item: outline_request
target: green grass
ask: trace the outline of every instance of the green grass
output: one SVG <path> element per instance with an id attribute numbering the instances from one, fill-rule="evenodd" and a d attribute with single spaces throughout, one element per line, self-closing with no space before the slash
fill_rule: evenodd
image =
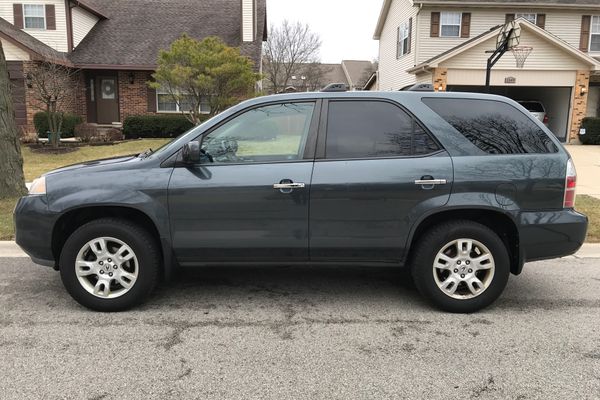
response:
<path id="1" fill-rule="evenodd" d="M 577 195 L 575 208 L 580 212 L 588 216 L 589 220 L 588 230 L 586 240 L 589 243 L 600 243 L 600 199 L 586 195 Z"/>
<path id="2" fill-rule="evenodd" d="M 73 152 L 61 154 L 49 154 L 33 152 L 29 147 L 25 146 L 21 147 L 24 163 L 24 172 L 26 181 L 29 182 L 46 172 L 60 167 L 85 161 L 129 154 L 139 153 L 149 148 L 156 149 L 172 139 L 145 139 L 141 140 L 135 140 L 113 145 L 93 146 L 84 146 Z"/>
<path id="3" fill-rule="evenodd" d="M 17 200 L 17 198 L 7 198 L 5 199 L 0 199 L 0 240 L 12 240 L 14 237 L 13 214 L 12 213 Z"/>

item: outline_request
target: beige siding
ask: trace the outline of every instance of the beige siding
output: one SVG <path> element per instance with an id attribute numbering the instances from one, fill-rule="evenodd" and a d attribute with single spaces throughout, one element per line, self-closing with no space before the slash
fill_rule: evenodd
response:
<path id="1" fill-rule="evenodd" d="M 98 17 L 85 10 L 80 7 L 74 7 L 72 10 L 73 32 L 73 46 L 76 47 L 90 31 L 98 21 L 100 19 Z"/>
<path id="2" fill-rule="evenodd" d="M 424 8 L 419 15 L 419 35 L 421 39 L 418 57 L 420 63 L 464 42 L 467 38 L 430 38 L 431 11 L 458 11 L 471 13 L 471 37 L 481 34 L 495 26 L 505 24 L 505 17 L 507 13 L 526 12 L 546 14 L 546 30 L 578 49 L 579 45 L 582 15 L 591 13 L 583 11 L 578 12 L 549 9 L 529 9 L 525 10 L 507 9 L 482 9 L 468 8 L 440 9 Z M 491 48 L 495 47 L 493 42 Z"/>
<path id="3" fill-rule="evenodd" d="M 521 45 L 533 46 L 533 49 L 526 61 L 525 67 L 529 70 L 567 70 L 571 71 L 581 69 L 589 69 L 589 65 L 584 63 L 533 32 L 523 29 L 521 35 Z M 484 52 L 495 45 L 495 37 L 491 39 L 462 52 L 446 61 L 440 63 L 440 66 L 452 69 L 485 69 L 486 61 L 489 55 Z M 498 62 L 494 67 L 494 70 L 505 69 L 516 69 L 515 57 L 508 51 Z"/>
<path id="4" fill-rule="evenodd" d="M 242 0 L 242 26 L 243 42 L 250 42 L 254 41 L 254 0 Z"/>
<path id="5" fill-rule="evenodd" d="M 29 2 L 29 4 L 55 4 L 56 24 L 56 30 L 45 30 L 23 29 L 27 33 L 53 48 L 59 51 L 66 52 L 68 47 L 67 44 L 66 17 L 65 2 L 62 0 L 35 0 L 35 2 Z M 0 16 L 13 24 L 14 19 L 13 10 L 13 4 L 15 1 L 0 0 Z"/>
<path id="6" fill-rule="evenodd" d="M 576 71 L 561 71 L 527 70 L 514 69 L 510 70 L 494 69 L 491 75 L 491 86 L 538 86 L 542 87 L 546 86 L 565 87 L 569 87 L 575 85 Z M 485 86 L 486 70 L 460 69 L 449 69 L 447 77 L 447 85 Z M 508 84 L 504 82 L 507 77 L 515 78 L 516 84 Z"/>
<path id="7" fill-rule="evenodd" d="M 432 74 L 430 73 L 424 73 L 416 75 L 416 83 L 432 84 Z"/>
<path id="8" fill-rule="evenodd" d="M 2 47 L 7 61 L 26 61 L 30 59 L 30 57 L 28 53 L 7 40 L 1 39 Z"/>
<path id="9" fill-rule="evenodd" d="M 396 90 L 412 83 L 415 83 L 415 76 L 406 72 L 406 70 L 414 66 L 417 45 L 416 42 L 416 24 L 418 8 L 412 6 L 410 0 L 393 0 L 385 23 L 382 30 L 379 42 L 379 86 L 380 90 Z M 411 16 L 413 19 L 411 53 L 401 56 L 400 59 L 396 59 L 396 52 L 397 30 L 399 25 L 409 20 Z"/>

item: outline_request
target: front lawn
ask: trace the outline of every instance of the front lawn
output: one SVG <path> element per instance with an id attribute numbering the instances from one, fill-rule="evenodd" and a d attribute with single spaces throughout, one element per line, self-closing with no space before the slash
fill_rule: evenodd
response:
<path id="1" fill-rule="evenodd" d="M 143 139 L 141 140 L 134 140 L 112 145 L 92 146 L 83 146 L 72 152 L 60 154 L 40 153 L 33 152 L 26 144 L 21 147 L 24 163 L 24 170 L 26 182 L 30 182 L 44 173 L 60 167 L 85 161 L 123 155 L 139 153 L 149 148 L 156 149 L 172 139 Z"/>
<path id="2" fill-rule="evenodd" d="M 578 195 L 576 199 L 575 208 L 580 212 L 588 216 L 589 220 L 588 231 L 587 233 L 586 242 L 593 243 L 600 243 L 600 199 L 586 195 Z"/>

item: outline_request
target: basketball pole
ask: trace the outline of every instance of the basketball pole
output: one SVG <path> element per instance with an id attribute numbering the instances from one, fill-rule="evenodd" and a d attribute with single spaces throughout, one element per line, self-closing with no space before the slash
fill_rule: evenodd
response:
<path id="1" fill-rule="evenodd" d="M 500 46 L 497 47 L 495 51 L 493 51 L 491 56 L 487 59 L 486 78 L 486 90 L 489 94 L 491 89 L 490 87 L 491 73 L 492 68 L 509 49 L 508 46 L 509 39 L 513 33 L 514 29 L 513 27 L 508 33 L 504 39 Z"/>

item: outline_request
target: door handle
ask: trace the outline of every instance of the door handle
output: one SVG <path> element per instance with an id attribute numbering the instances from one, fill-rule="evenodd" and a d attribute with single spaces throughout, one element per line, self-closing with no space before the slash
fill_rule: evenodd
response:
<path id="1" fill-rule="evenodd" d="M 276 189 L 290 189 L 303 188 L 305 187 L 305 183 L 295 182 L 289 182 L 285 183 L 279 183 L 273 184 L 273 188 Z"/>
<path id="2" fill-rule="evenodd" d="M 413 182 L 417 185 L 443 185 L 447 183 L 447 180 L 445 179 L 418 179 L 420 180 L 416 180 Z"/>

